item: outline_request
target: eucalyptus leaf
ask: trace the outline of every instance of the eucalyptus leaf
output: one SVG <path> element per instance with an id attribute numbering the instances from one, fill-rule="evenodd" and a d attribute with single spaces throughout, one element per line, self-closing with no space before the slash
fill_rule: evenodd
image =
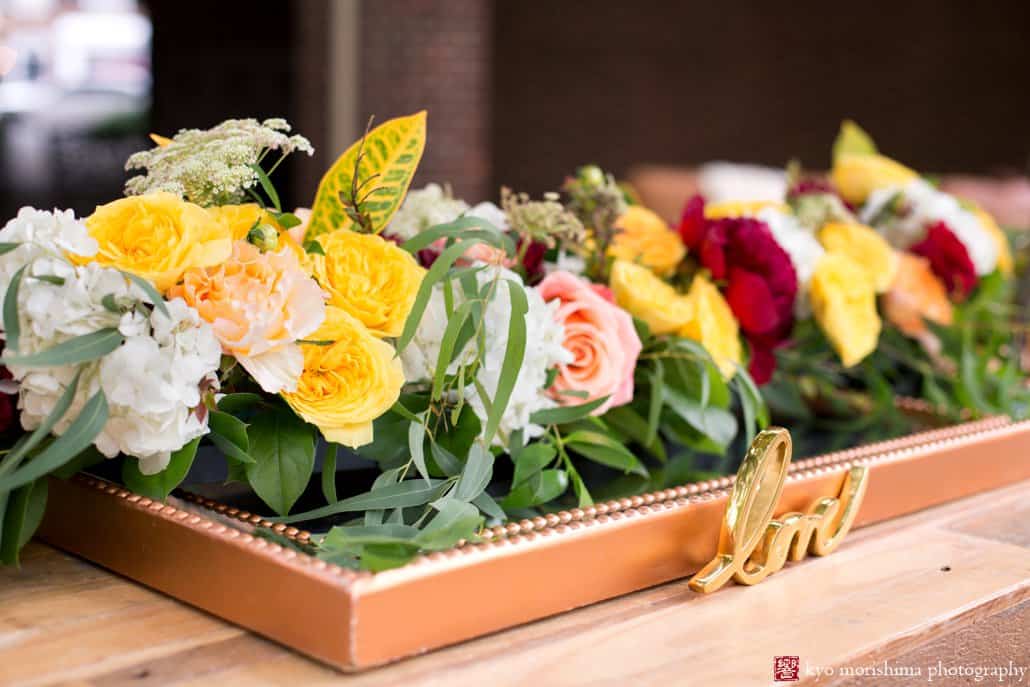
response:
<path id="1" fill-rule="evenodd" d="M 577 430 L 563 439 L 565 445 L 571 450 L 597 463 L 628 473 L 633 473 L 645 476 L 649 473 L 639 459 L 622 444 L 610 436 L 599 432 L 582 430 Z"/>
<path id="2" fill-rule="evenodd" d="M 399 483 L 354 496 L 320 508 L 286 517 L 269 518 L 275 522 L 290 523 L 316 519 L 342 513 L 363 511 L 373 509 L 379 510 L 424 505 L 437 498 L 447 483 L 443 480 L 431 479 L 428 483 L 423 480 L 406 480 Z"/>
<path id="3" fill-rule="evenodd" d="M 105 328 L 66 341 L 40 352 L 23 355 L 5 355 L 0 358 L 0 363 L 6 366 L 39 367 L 52 367 L 77 364 L 94 360 L 114 351 L 125 341 L 124 336 L 115 328 Z"/>
<path id="4" fill-rule="evenodd" d="M 511 280 L 506 280 L 511 306 L 511 312 L 508 329 L 508 337 L 497 386 L 492 398 L 482 439 L 488 444 L 493 440 L 520 374 L 525 355 L 527 330 L 525 316 L 528 311 L 528 300 L 522 286 Z"/>
<path id="5" fill-rule="evenodd" d="M 549 443 L 537 442 L 522 448 L 517 457 L 513 458 L 515 467 L 511 486 L 516 487 L 524 483 L 532 476 L 540 472 L 557 457 L 557 449 Z"/>
<path id="6" fill-rule="evenodd" d="M 13 276 L 6 292 L 3 305 L 3 320 L 6 349 L 17 352 L 20 336 L 20 322 L 18 312 L 18 296 L 23 275 L 29 265 L 24 265 Z"/>
<path id="7" fill-rule="evenodd" d="M 90 445 L 103 429 L 108 419 L 109 408 L 103 391 L 99 391 L 86 402 L 76 418 L 64 432 L 39 453 L 13 472 L 0 478 L 0 493 L 15 489 L 31 482 L 59 468 L 73 459 Z"/>
<path id="8" fill-rule="evenodd" d="M 493 475 L 494 455 L 481 444 L 477 443 L 472 445 L 466 462 L 454 492 L 454 498 L 461 501 L 471 501 L 485 490 Z"/>
<path id="9" fill-rule="evenodd" d="M 556 498 L 566 491 L 568 487 L 568 476 L 565 471 L 557 469 L 548 469 L 534 474 L 527 481 L 513 489 L 499 504 L 506 510 L 536 506 L 550 501 Z"/>
<path id="10" fill-rule="evenodd" d="M 151 300 L 155 308 L 166 317 L 172 319 L 168 310 L 164 299 L 150 281 L 130 272 L 122 271 L 122 274 L 142 290 Z"/>
<path id="11" fill-rule="evenodd" d="M 424 451 L 426 432 L 425 426 L 421 421 L 410 423 L 408 427 L 408 445 L 411 456 L 418 472 L 428 484 L 430 478 L 427 467 Z"/>
<path id="12" fill-rule="evenodd" d="M 581 404 L 569 406 L 561 406 L 540 410 L 531 414 L 530 423 L 544 425 L 558 425 L 573 422 L 588 416 L 608 400 L 610 396 L 606 396 Z"/>
<path id="13" fill-rule="evenodd" d="M 0 563 L 8 565 L 18 565 L 19 552 L 29 541 L 41 522 L 46 508 L 48 485 L 46 478 L 40 478 L 15 490 L 10 494 L 5 508 L 0 505 Z"/>
<path id="14" fill-rule="evenodd" d="M 437 505 L 438 512 L 428 524 L 418 534 L 415 539 L 420 548 L 427 550 L 439 550 L 451 548 L 461 540 L 471 538 L 475 535 L 482 523 L 482 516 L 474 505 L 454 499 L 445 499 Z"/>

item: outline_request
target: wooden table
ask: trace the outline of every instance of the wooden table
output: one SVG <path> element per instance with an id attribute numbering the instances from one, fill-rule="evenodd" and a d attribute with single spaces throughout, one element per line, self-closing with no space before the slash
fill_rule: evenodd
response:
<path id="1" fill-rule="evenodd" d="M 852 533 L 837 554 L 792 565 L 755 588 L 731 587 L 706 598 L 689 593 L 684 582 L 671 583 L 359 675 L 342 675 L 240 629 L 39 543 L 28 546 L 21 570 L 0 569 L 0 684 L 146 685 L 449 685 L 736 685 L 771 684 L 773 656 L 799 656 L 802 682 L 838 685 L 927 684 L 929 669 L 942 666 L 954 669 L 1030 664 L 1030 481 Z M 853 673 L 884 666 L 920 672 L 919 677 L 861 678 Z M 937 676 L 932 685 L 998 684 L 997 680 Z M 1030 684 L 1030 669 L 1019 683 L 1012 677 L 1005 684 Z M 815 668 L 833 668 L 835 675 L 814 675 Z"/>

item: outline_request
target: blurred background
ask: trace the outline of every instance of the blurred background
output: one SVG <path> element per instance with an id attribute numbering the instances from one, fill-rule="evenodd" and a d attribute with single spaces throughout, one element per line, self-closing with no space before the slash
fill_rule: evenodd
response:
<path id="1" fill-rule="evenodd" d="M 149 131 L 170 135 L 182 127 L 209 127 L 228 117 L 285 116 L 317 146 L 315 158 L 293 159 L 278 179 L 289 204 L 309 205 L 322 170 L 359 135 L 371 113 L 380 120 L 421 109 L 429 110 L 429 141 L 416 184 L 449 180 L 456 194 L 474 202 L 495 197 L 501 183 L 534 193 L 555 188 L 576 166 L 591 161 L 634 181 L 657 210 L 671 216 L 698 182 L 694 167 L 714 159 L 782 167 L 793 156 L 812 169 L 825 169 L 840 120 L 850 116 L 870 132 L 888 155 L 974 191 L 1010 225 L 1030 225 L 1030 88 L 1030 3 L 1020 0 L 979 3 L 908 2 L 790 3 L 530 0 L 497 3 L 483 0 L 0 0 L 0 211 L 8 218 L 22 205 L 74 207 L 81 214 L 120 194 L 127 154 L 146 146 Z"/>

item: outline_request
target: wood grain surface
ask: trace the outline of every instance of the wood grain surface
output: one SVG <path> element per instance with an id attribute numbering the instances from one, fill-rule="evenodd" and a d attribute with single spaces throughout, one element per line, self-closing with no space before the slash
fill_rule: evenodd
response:
<path id="1" fill-rule="evenodd" d="M 823 685 L 926 684 L 930 666 L 1030 665 L 1030 481 L 854 532 L 835 555 L 792 564 L 756 588 L 730 587 L 705 598 L 689 592 L 684 581 L 664 585 L 358 675 L 344 675 L 194 609 L 41 544 L 29 545 L 21 569 L 0 569 L 0 684 L 21 685 L 391 685 L 613 685 L 617 684 L 710 685 L 773 685 L 773 656 L 799 655 L 803 682 Z M 919 667 L 919 677 L 855 678 L 854 670 L 878 665 Z M 957 677 L 938 677 L 932 684 L 999 684 Z M 540 579 L 541 593 L 547 593 L 547 579 Z M 403 632 L 404 618 L 397 618 L 397 632 Z M 1021 683 L 1030 684 L 1030 669 Z"/>

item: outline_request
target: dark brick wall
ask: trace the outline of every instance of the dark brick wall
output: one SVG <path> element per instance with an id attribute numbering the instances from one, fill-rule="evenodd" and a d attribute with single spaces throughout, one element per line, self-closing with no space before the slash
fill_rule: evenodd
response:
<path id="1" fill-rule="evenodd" d="M 361 4 L 360 86 L 362 123 L 373 113 L 378 121 L 424 109 L 428 110 L 428 141 L 422 164 L 413 185 L 419 186 L 431 181 L 452 183 L 456 194 L 474 202 L 496 195 L 491 178 L 491 111 L 492 3 L 485 0 L 368 0 Z"/>
<path id="2" fill-rule="evenodd" d="M 637 162 L 692 164 L 716 158 L 780 165 L 795 154 L 810 166 L 827 166 L 830 144 L 842 116 L 860 120 L 888 152 L 925 170 L 986 172 L 1001 168 L 1026 168 L 1030 157 L 1030 40 L 1030 4 L 1023 0 L 1001 0 L 990 3 L 950 3 L 937 0 L 783 3 L 624 1 L 525 0 L 495 4 L 495 84 L 493 153 L 495 179 L 535 192 L 555 185 L 573 166 L 591 160 L 621 172 Z"/>

